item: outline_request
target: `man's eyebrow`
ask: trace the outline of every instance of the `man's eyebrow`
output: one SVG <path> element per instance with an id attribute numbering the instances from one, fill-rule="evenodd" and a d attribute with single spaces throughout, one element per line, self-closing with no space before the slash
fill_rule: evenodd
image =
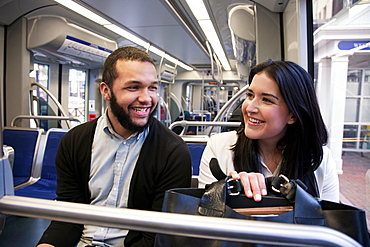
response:
<path id="1" fill-rule="evenodd" d="M 128 81 L 127 84 L 141 84 L 139 85 L 144 84 L 140 81 L 132 80 L 134 81 Z M 158 81 L 155 81 L 151 82 L 151 84 L 159 84 L 159 82 Z"/>

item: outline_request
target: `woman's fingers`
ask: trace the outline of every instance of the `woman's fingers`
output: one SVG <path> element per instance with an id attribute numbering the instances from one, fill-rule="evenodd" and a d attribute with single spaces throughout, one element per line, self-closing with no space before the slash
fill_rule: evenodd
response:
<path id="1" fill-rule="evenodd" d="M 267 191 L 265 181 L 264 175 L 260 173 L 252 173 L 242 172 L 238 173 L 234 171 L 229 174 L 233 179 L 238 180 L 240 179 L 242 183 L 244 190 L 245 195 L 249 198 L 253 197 L 255 201 L 261 201 L 262 197 L 262 196 L 267 195 Z"/>
<path id="2" fill-rule="evenodd" d="M 235 171 L 231 171 L 233 172 L 230 172 L 229 176 L 230 176 L 235 180 L 239 180 L 240 178 L 239 174 Z"/>
<path id="3" fill-rule="evenodd" d="M 249 173 L 245 172 L 241 172 L 238 174 L 242 183 L 244 190 L 245 195 L 249 198 L 252 198 L 253 196 L 252 187 L 250 178 Z"/>

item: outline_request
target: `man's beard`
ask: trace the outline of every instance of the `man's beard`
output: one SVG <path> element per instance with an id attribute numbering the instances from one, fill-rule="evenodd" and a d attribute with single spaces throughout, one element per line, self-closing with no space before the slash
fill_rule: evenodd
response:
<path id="1" fill-rule="evenodd" d="M 122 107 L 118 105 L 115 95 L 112 92 L 110 102 L 110 107 L 113 114 L 117 119 L 124 129 L 134 132 L 139 132 L 139 133 L 145 130 L 150 123 L 152 122 L 156 109 L 152 112 L 149 115 L 147 123 L 143 126 L 140 126 L 134 123 L 129 115 L 129 114 L 126 113 Z"/>

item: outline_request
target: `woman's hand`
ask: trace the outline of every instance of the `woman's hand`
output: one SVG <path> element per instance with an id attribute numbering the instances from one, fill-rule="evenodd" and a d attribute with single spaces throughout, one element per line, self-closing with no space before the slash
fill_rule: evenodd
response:
<path id="1" fill-rule="evenodd" d="M 256 202 L 261 201 L 262 197 L 263 196 L 267 195 L 267 191 L 265 182 L 265 178 L 263 174 L 259 173 L 252 173 L 242 172 L 238 173 L 235 171 L 231 172 L 230 172 L 229 176 L 236 180 L 240 180 L 242 183 L 244 190 L 245 195 L 249 198 L 253 197 Z"/>

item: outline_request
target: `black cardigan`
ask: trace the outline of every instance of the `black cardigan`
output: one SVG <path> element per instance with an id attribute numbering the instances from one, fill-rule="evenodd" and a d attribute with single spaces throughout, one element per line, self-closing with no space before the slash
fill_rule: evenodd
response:
<path id="1" fill-rule="evenodd" d="M 185 142 L 155 118 L 150 123 L 148 136 L 144 142 L 132 176 L 130 187 L 128 202 L 128 208 L 144 210 L 161 211 L 165 191 L 174 188 L 185 188 L 190 186 L 192 173 L 190 152 Z M 57 178 L 57 200 L 71 202 L 89 204 L 91 202 L 88 184 L 90 171 L 91 155 L 91 151 L 95 130 L 97 123 L 97 119 L 77 126 L 64 135 L 60 143 L 56 158 Z M 83 225 L 53 221 L 50 225 L 38 243 L 48 243 L 58 247 L 76 246 L 81 236 L 83 229 Z M 125 246 L 153 246 L 155 234 L 151 233 L 139 232 L 130 230 L 125 240 Z"/>

